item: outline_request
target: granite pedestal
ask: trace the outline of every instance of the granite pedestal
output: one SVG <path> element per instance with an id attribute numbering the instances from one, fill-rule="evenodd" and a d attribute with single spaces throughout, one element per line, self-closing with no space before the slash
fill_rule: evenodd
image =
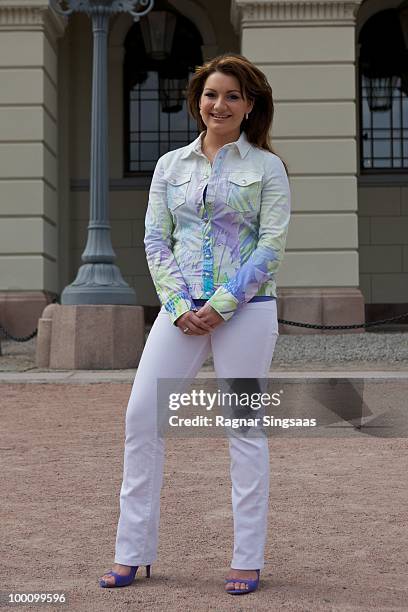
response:
<path id="1" fill-rule="evenodd" d="M 143 306 L 109 305 L 67 305 L 51 304 L 45 308 L 38 323 L 38 334 L 36 360 L 37 366 L 42 368 L 75 370 L 124 369 L 136 368 L 143 350 L 145 330 Z"/>

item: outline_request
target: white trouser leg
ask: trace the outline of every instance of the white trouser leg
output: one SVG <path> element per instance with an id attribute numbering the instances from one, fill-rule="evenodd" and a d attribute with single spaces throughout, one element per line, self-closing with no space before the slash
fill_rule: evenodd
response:
<path id="1" fill-rule="evenodd" d="M 144 565 L 152 563 L 156 559 L 157 553 L 160 510 L 160 492 L 162 484 L 164 456 L 164 439 L 157 434 L 157 379 L 162 378 L 194 378 L 210 352 L 210 335 L 192 336 L 184 335 L 181 330 L 172 324 L 167 313 L 161 310 L 150 332 L 138 367 L 127 409 L 123 480 L 120 495 L 120 515 L 117 532 L 115 562 L 124 565 Z"/>
<path id="2" fill-rule="evenodd" d="M 267 533 L 267 519 L 269 496 L 269 456 L 268 441 L 266 437 L 246 437 L 239 434 L 229 437 L 229 446 L 231 462 L 230 469 L 232 484 L 232 500 L 234 524 L 234 547 L 231 567 L 235 569 L 262 569 L 264 565 L 264 551 Z M 276 301 L 246 303 L 226 324 L 222 324 L 211 335 L 215 369 L 218 378 L 267 378 L 278 334 Z"/>

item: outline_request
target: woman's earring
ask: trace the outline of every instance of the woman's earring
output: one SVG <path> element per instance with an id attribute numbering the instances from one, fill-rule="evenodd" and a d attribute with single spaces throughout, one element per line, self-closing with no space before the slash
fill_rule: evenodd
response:
<path id="1" fill-rule="evenodd" d="M 247 111 L 246 115 L 246 119 L 247 121 L 249 117 L 249 113 Z"/>

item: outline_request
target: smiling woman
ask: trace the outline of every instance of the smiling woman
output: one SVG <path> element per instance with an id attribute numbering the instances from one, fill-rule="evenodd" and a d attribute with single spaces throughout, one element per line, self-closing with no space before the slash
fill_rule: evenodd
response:
<path id="1" fill-rule="evenodd" d="M 290 214 L 290 192 L 287 174 L 282 160 L 270 149 L 269 132 L 273 115 L 272 91 L 264 74 L 243 56 L 230 54 L 216 58 L 197 68 L 189 84 L 187 99 L 190 113 L 197 121 L 201 134 L 188 145 L 167 153 L 158 159 L 152 180 L 145 223 L 145 244 L 147 261 L 162 307 L 149 335 L 136 375 L 126 415 L 126 443 L 114 572 L 105 574 L 101 581 L 101 587 L 113 587 L 132 583 L 139 564 L 149 566 L 157 557 L 161 489 L 164 458 L 164 439 L 157 434 L 157 382 L 164 378 L 183 380 L 195 377 L 212 350 L 217 378 L 265 378 L 268 374 L 278 334 L 275 276 L 283 257 Z M 264 565 L 269 485 L 269 458 L 267 437 L 234 435 L 229 438 L 234 524 L 234 548 L 231 568 L 225 581 L 225 591 L 231 595 L 249 593 L 258 587 L 260 570 Z"/>
<path id="2" fill-rule="evenodd" d="M 242 121 L 242 115 L 251 111 L 253 106 L 253 102 L 248 102 L 238 88 L 239 84 L 238 80 L 233 76 L 225 75 L 216 71 L 207 78 L 203 93 L 201 97 L 200 109 L 204 124 L 212 118 L 218 122 L 224 122 L 229 118 L 229 129 L 233 128 L 238 129 Z"/>
<path id="3" fill-rule="evenodd" d="M 234 121 L 238 136 L 243 130 L 252 144 L 268 151 L 273 152 L 270 140 L 270 129 L 272 125 L 274 110 L 274 106 L 271 87 L 264 73 L 256 66 L 239 54 L 226 54 L 216 58 L 197 68 L 189 83 L 188 94 L 188 107 L 191 114 L 196 120 L 200 131 L 207 130 L 207 122 L 212 117 L 212 127 L 216 125 L 217 121 L 216 117 L 223 117 L 219 121 L 229 129 Z M 240 115 L 241 121 L 237 122 Z"/>
<path id="4" fill-rule="evenodd" d="M 200 101 L 199 108 L 202 119 L 207 127 L 208 132 L 206 142 L 204 146 L 203 151 L 209 158 L 212 162 L 218 149 L 218 143 L 222 141 L 233 142 L 239 135 L 241 125 L 244 115 L 246 119 L 253 106 L 253 102 L 246 99 L 245 95 L 240 90 L 240 85 L 238 79 L 232 75 L 224 74 L 220 72 L 213 72 L 206 80 Z"/>

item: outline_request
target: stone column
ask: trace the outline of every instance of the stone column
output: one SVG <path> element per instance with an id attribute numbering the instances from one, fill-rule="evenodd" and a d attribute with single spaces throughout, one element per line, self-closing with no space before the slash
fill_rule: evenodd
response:
<path id="1" fill-rule="evenodd" d="M 344 324 L 364 321 L 364 301 L 359 285 L 357 214 L 357 157 L 355 51 L 355 15 L 362 0 L 339 1 L 335 0 L 232 0 L 231 17 L 236 28 L 241 34 L 241 53 L 256 63 L 267 75 L 274 93 L 275 111 L 272 138 L 275 151 L 286 161 L 289 170 L 292 194 L 292 215 L 285 259 L 278 276 L 279 296 L 279 316 L 285 319 L 324 324 Z M 301 329 L 285 326 L 281 329 L 286 333 L 303 333 Z"/>
<path id="2" fill-rule="evenodd" d="M 37 321 L 48 300 L 58 292 L 57 250 L 57 169 L 58 165 L 57 138 L 57 39 L 64 32 L 65 22 L 48 9 L 48 3 L 43 0 L 9 0 L 0 4 L 0 299 L 0 321 L 11 333 L 22 335 L 32 332 L 37 325 Z"/>

